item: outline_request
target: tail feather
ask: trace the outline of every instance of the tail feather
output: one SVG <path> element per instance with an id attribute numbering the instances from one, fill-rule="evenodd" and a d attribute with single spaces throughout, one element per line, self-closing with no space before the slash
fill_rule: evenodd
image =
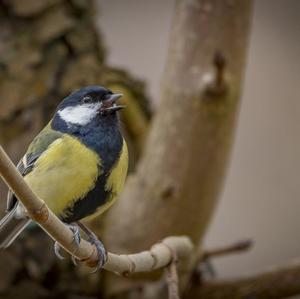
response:
<path id="1" fill-rule="evenodd" d="M 16 217 L 15 213 L 16 209 L 13 209 L 13 210 L 6 214 L 0 221 L 0 250 L 6 248 L 11 245 L 11 244 L 19 235 L 26 227 L 31 221 L 30 219 L 26 218 L 20 218 Z"/>

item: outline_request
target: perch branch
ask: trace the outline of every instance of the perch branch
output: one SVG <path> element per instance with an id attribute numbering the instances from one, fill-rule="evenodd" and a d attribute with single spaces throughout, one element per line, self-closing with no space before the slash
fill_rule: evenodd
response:
<path id="1" fill-rule="evenodd" d="M 85 262 L 88 266 L 92 267 L 96 265 L 99 258 L 95 246 L 82 239 L 78 247 L 73 241 L 73 235 L 69 228 L 54 215 L 48 208 L 45 203 L 34 194 L 0 145 L 0 173 L 3 179 L 17 197 L 24 205 L 28 212 L 28 216 L 38 223 L 42 228 L 68 252 L 73 255 L 78 259 Z M 104 266 L 104 269 L 124 275 L 135 272 L 145 272 L 164 267 L 173 261 L 173 251 L 178 258 L 188 257 L 194 248 L 189 238 L 183 236 L 181 237 L 169 237 L 152 246 L 150 250 L 134 254 L 124 255 L 119 255 L 108 252 L 108 259 Z"/>

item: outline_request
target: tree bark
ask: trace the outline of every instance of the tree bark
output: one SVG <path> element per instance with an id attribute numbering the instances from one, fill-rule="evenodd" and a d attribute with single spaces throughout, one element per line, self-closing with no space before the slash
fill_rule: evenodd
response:
<path id="1" fill-rule="evenodd" d="M 0 6 L 0 142 L 16 163 L 22 156 L 33 138 L 50 119 L 58 103 L 68 94 L 78 88 L 89 85 L 99 85 L 108 86 L 124 92 L 123 103 L 136 109 L 126 109 L 123 121 L 131 149 L 137 151 L 141 148 L 143 139 L 136 140 L 136 135 L 144 136 L 149 120 L 148 100 L 145 95 L 143 82 L 135 79 L 126 72 L 109 66 L 106 62 L 106 54 L 101 37 L 94 22 L 95 10 L 92 0 L 83 1 L 71 0 L 2 0 Z M 33 227 L 25 231 L 6 252 L 0 254 L 1 267 L 9 270 L 0 274 L 0 298 L 7 298 L 73 298 L 79 298 L 77 294 L 99 294 L 99 280 L 85 272 L 84 268 L 70 266 L 68 260 L 58 261 L 54 257 L 52 240 Z M 140 123 L 139 130 L 132 131 L 133 124 L 128 122 L 129 114 L 134 115 Z M 5 200 L 7 188 L 0 179 L 0 197 Z M 4 208 L 3 199 L 0 207 L 1 215 Z"/>
<path id="2" fill-rule="evenodd" d="M 250 11 L 250 1 L 184 0 L 177 3 L 173 23 L 168 59 L 162 88 L 160 105 L 154 118 L 145 151 L 135 174 L 129 177 L 123 194 L 119 202 L 108 215 L 105 223 L 104 240 L 107 247 L 116 252 L 130 252 L 144 249 L 168 235 L 188 235 L 195 244 L 201 243 L 220 194 L 230 153 L 241 91 L 249 31 Z M 217 52 L 214 65 L 212 61 Z"/>
<path id="3" fill-rule="evenodd" d="M 93 1 L 43 0 L 10 0 L 2 0 L 0 4 L 0 23 L 1 27 L 0 38 L 0 142 L 9 153 L 15 162 L 24 154 L 28 145 L 33 138 L 52 116 L 53 112 L 60 101 L 71 92 L 81 87 L 89 85 L 98 85 L 111 86 L 121 90 L 127 95 L 122 100 L 131 107 L 135 106 L 135 111 L 131 108 L 125 112 L 124 123 L 133 149 L 137 151 L 141 149 L 143 140 L 136 138 L 137 134 L 144 137 L 149 118 L 148 101 L 144 92 L 144 84 L 140 81 L 134 79 L 124 71 L 109 67 L 105 62 L 106 55 L 101 37 L 98 33 L 93 19 L 94 9 Z M 128 114 L 135 116 L 139 114 L 137 121 L 140 129 L 137 133 L 132 133 L 132 123 L 128 122 Z M 7 190 L 0 182 L 0 196 L 4 197 Z"/>

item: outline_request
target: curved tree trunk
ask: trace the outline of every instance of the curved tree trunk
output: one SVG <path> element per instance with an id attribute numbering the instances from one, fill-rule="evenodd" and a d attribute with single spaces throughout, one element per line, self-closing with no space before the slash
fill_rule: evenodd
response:
<path id="1" fill-rule="evenodd" d="M 201 243 L 215 208 L 222 186 L 231 148 L 242 84 L 249 30 L 250 10 L 250 1 L 225 1 L 183 0 L 178 2 L 174 16 L 168 62 L 163 82 L 160 105 L 154 119 L 144 154 L 135 174 L 129 177 L 122 197 L 106 218 L 104 239 L 109 249 L 116 252 L 126 252 L 143 250 L 164 237 L 170 235 L 186 235 L 191 237 L 195 244 Z M 118 288 L 114 281 L 113 292 Z"/>

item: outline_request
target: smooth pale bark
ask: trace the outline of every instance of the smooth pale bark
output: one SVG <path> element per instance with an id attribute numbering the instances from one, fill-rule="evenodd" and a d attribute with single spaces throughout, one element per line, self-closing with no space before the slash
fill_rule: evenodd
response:
<path id="1" fill-rule="evenodd" d="M 167 65 L 163 81 L 160 106 L 154 119 L 144 154 L 138 166 L 136 173 L 129 178 L 122 197 L 107 217 L 103 238 L 108 248 L 117 252 L 142 250 L 170 234 L 189 236 L 195 244 L 201 243 L 214 211 L 223 183 L 232 143 L 241 91 L 249 30 L 249 24 L 251 8 L 250 1 L 218 1 L 184 0 L 177 3 L 174 17 Z M 215 66 L 212 62 L 216 52 L 225 58 L 225 69 L 222 61 L 223 70 L 219 79 L 215 77 Z"/>
<path id="2" fill-rule="evenodd" d="M 249 1 L 206 1 L 179 1 L 174 18 L 172 37 L 160 106 L 154 119 L 144 155 L 135 174 L 129 177 L 122 197 L 107 218 L 105 241 L 114 248 L 123 248 L 128 250 L 145 248 L 171 232 L 190 235 L 195 243 L 201 240 L 221 189 L 231 146 L 242 82 L 249 26 L 250 9 Z M 207 81 L 213 74 L 212 59 L 216 50 L 222 51 L 228 63 L 225 70 L 228 90 L 220 95 L 211 96 L 206 93 Z"/>

